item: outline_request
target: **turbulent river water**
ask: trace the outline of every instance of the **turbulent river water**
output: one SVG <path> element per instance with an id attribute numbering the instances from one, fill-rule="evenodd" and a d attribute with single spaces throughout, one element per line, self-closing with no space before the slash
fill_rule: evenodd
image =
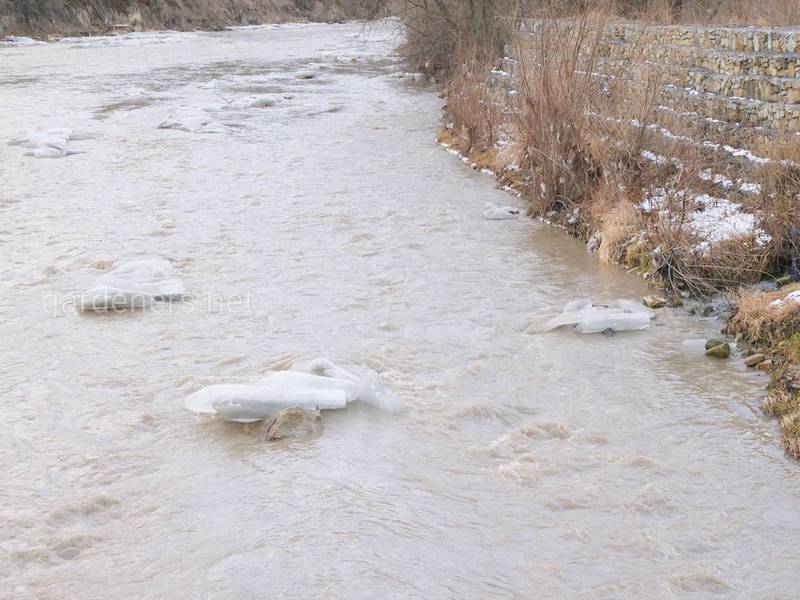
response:
<path id="1" fill-rule="evenodd" d="M 483 221 L 483 204 L 517 202 L 433 143 L 442 105 L 435 90 L 398 75 L 393 29 L 348 24 L 269 27 L 213 33 L 147 34 L 0 47 L 0 340 L 0 384 L 3 424 L 0 428 L 0 599 L 211 598 L 793 598 L 799 587 L 800 469 L 780 451 L 776 424 L 758 410 L 766 379 L 736 361 L 712 361 L 702 356 L 702 340 L 719 331 L 720 321 L 666 308 L 648 331 L 612 336 L 530 332 L 529 324 L 575 297 L 637 298 L 647 291 L 640 278 L 597 263 L 578 241 L 537 221 Z M 183 408 L 184 397 L 208 383 L 245 382 L 315 356 L 374 367 L 409 406 L 400 416 L 360 407 L 324 414 L 325 432 L 314 439 L 268 443 L 245 434 L 240 426 L 195 416 Z M 194 295 L 190 301 L 131 313 L 94 316 L 77 313 L 69 302 L 112 261 L 143 256 L 169 257 Z M 72 127 L 95 137 L 70 143 L 80 153 L 58 159 L 38 159 L 4 143 L 32 130 Z"/>

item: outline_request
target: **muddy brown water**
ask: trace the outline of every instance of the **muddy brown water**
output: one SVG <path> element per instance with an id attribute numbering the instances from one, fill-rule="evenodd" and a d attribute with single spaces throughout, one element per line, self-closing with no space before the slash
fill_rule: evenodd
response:
<path id="1" fill-rule="evenodd" d="M 0 385 L 3 421 L 0 438 L 0 597 L 52 599 L 149 598 L 793 598 L 800 582 L 796 553 L 800 530 L 800 468 L 781 453 L 775 424 L 758 410 L 766 379 L 735 360 L 715 363 L 702 357 L 702 339 L 719 332 L 720 322 L 665 309 L 650 330 L 610 337 L 526 331 L 541 314 L 577 297 L 637 298 L 648 290 L 638 277 L 598 264 L 575 239 L 533 220 L 492 222 L 481 219 L 483 204 L 518 202 L 433 143 L 441 108 L 435 90 L 398 76 L 393 30 L 346 25 L 274 27 L 213 33 L 155 34 L 0 48 L 0 160 Z M 399 417 L 356 406 L 324 416 L 325 432 L 316 439 L 269 444 L 243 434 L 241 427 L 195 417 L 183 409 L 184 396 L 208 383 L 253 381 L 267 371 L 318 356 L 373 366 L 409 406 Z M 195 297 L 189 302 L 130 314 L 85 317 L 69 306 L 71 295 L 90 286 L 107 261 L 140 256 L 169 256 Z M 34 159 L 7 142 L 30 130 L 70 126 L 96 135 L 71 147 L 86 152 L 60 159 Z M 173 113 L 195 130 L 212 114 L 215 133 L 156 128 Z M 247 105 L 268 95 L 272 106 Z"/>

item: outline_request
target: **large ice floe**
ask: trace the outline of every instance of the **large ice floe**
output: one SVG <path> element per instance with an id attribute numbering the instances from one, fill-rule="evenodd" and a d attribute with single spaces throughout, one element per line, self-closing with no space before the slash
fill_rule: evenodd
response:
<path id="1" fill-rule="evenodd" d="M 546 332 L 562 327 L 570 327 L 580 333 L 601 333 L 643 330 L 650 326 L 651 320 L 656 316 L 654 312 L 646 308 L 638 302 L 630 300 L 617 300 L 607 304 L 595 304 L 588 298 L 569 302 L 562 313 L 546 322 L 539 331 Z"/>
<path id="2" fill-rule="evenodd" d="M 9 144 L 29 149 L 25 154 L 39 158 L 59 158 L 83 152 L 70 149 L 69 142 L 89 139 L 93 138 L 90 134 L 73 130 L 68 128 L 56 128 L 48 130 L 30 132 L 21 138 L 12 141 Z"/>
<path id="3" fill-rule="evenodd" d="M 388 412 L 400 412 L 404 406 L 402 400 L 384 385 L 377 373 L 373 369 L 355 367 L 352 371 L 341 368 L 326 359 L 317 359 L 309 364 L 306 371 L 276 371 L 251 384 L 225 384 L 208 386 L 188 396 L 185 401 L 186 409 L 199 414 L 218 415 L 227 421 L 249 423 L 268 418 L 286 409 L 297 408 L 304 410 L 332 410 L 345 408 L 350 402 L 360 402 Z"/>
<path id="4" fill-rule="evenodd" d="M 158 301 L 171 301 L 185 298 L 186 290 L 183 283 L 172 276 L 172 265 L 168 260 L 155 258 L 116 262 L 112 269 L 100 276 L 93 287 L 83 293 L 80 298 L 79 307 L 80 311 L 103 311 L 142 308 L 149 306 Z"/>

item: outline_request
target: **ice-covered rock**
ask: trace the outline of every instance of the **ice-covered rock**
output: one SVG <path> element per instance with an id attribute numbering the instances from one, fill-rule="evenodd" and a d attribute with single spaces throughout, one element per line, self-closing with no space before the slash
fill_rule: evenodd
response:
<path id="1" fill-rule="evenodd" d="M 190 395 L 185 402 L 186 408 L 196 413 L 205 414 L 218 414 L 226 420 L 245 423 L 257 421 L 271 416 L 287 408 L 299 408 L 305 410 L 331 410 L 344 408 L 347 403 L 345 391 L 337 389 L 318 389 L 300 388 L 284 385 L 265 385 L 223 384 L 208 386 Z"/>
<path id="2" fill-rule="evenodd" d="M 541 330 L 545 332 L 561 327 L 568 326 L 573 328 L 580 333 L 593 333 L 629 331 L 646 329 L 655 315 L 654 313 L 637 302 L 629 300 L 618 300 L 608 304 L 593 304 L 590 299 L 583 299 L 569 302 L 562 313 L 545 323 Z"/>
<path id="3" fill-rule="evenodd" d="M 172 266 L 169 261 L 162 259 L 141 259 L 116 263 L 112 269 L 98 278 L 96 284 L 81 295 L 79 307 L 81 311 L 105 311 L 118 309 L 147 307 L 157 301 L 171 301 L 183 298 L 186 294 L 185 286 L 180 280 L 172 277 Z"/>
<path id="4" fill-rule="evenodd" d="M 509 206 L 499 207 L 491 203 L 487 203 L 484 207 L 483 214 L 483 218 L 487 220 L 504 220 L 515 219 L 520 215 L 520 210 L 521 209 Z"/>

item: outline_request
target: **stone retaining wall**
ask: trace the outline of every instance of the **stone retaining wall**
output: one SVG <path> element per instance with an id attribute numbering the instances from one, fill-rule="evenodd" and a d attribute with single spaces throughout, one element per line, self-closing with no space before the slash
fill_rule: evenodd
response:
<path id="1" fill-rule="evenodd" d="M 634 60 L 638 68 L 660 72 L 665 85 L 664 102 L 682 110 L 688 107 L 702 118 L 724 121 L 737 126 L 794 132 L 800 132 L 800 29 L 778 28 L 715 28 L 695 26 L 647 26 L 636 23 L 613 23 L 606 27 L 597 71 L 604 74 L 612 74 L 622 61 Z M 524 21 L 522 31 L 532 32 L 538 28 L 538 21 Z"/>

